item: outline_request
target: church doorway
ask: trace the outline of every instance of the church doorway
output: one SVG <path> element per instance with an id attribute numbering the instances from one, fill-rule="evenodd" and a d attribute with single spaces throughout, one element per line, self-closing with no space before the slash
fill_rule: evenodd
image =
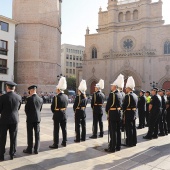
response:
<path id="1" fill-rule="evenodd" d="M 170 88 L 170 81 L 165 81 L 163 84 L 162 88 L 166 90 Z"/>
<path id="2" fill-rule="evenodd" d="M 96 80 L 95 82 L 94 80 L 91 84 L 90 89 L 90 94 L 93 94 L 95 91 Z"/>

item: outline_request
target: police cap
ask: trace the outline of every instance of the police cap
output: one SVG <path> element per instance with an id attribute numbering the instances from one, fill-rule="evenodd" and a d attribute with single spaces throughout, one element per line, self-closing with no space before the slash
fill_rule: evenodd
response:
<path id="1" fill-rule="evenodd" d="M 144 95 L 145 91 L 141 89 L 140 92 L 142 92 Z"/>
<path id="2" fill-rule="evenodd" d="M 16 83 L 11 81 L 7 81 L 5 84 L 8 86 L 13 87 L 18 85 Z"/>
<path id="3" fill-rule="evenodd" d="M 37 86 L 36 85 L 32 85 L 28 87 L 28 90 L 35 89 L 37 89 Z"/>
<path id="4" fill-rule="evenodd" d="M 157 91 L 160 90 L 156 87 L 155 87 L 151 90 L 153 91 Z"/>

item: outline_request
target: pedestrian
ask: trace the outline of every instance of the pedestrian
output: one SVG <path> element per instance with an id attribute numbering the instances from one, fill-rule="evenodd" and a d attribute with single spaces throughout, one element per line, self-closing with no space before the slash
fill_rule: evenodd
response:
<path id="1" fill-rule="evenodd" d="M 40 131 L 41 113 L 43 103 L 43 99 L 38 96 L 36 92 L 37 90 L 37 86 L 35 85 L 33 85 L 29 87 L 28 88 L 30 96 L 28 97 L 25 105 L 25 109 L 27 126 L 27 144 L 28 144 L 27 148 L 22 151 L 25 153 L 32 154 L 33 142 L 33 129 L 34 131 L 35 138 L 34 153 L 37 154 L 38 154 L 40 145 Z"/>
<path id="2" fill-rule="evenodd" d="M 166 118 L 167 122 L 168 129 L 168 133 L 170 133 L 170 90 L 169 88 L 166 92 L 167 96 L 166 108 L 167 114 Z"/>
<path id="3" fill-rule="evenodd" d="M 83 79 L 80 83 L 79 87 L 78 88 L 78 95 L 77 95 L 74 103 L 73 108 L 75 115 L 75 125 L 76 139 L 73 141 L 77 143 L 81 141 L 85 141 L 86 139 L 86 113 L 85 111 L 87 103 L 87 98 L 85 93 L 87 89 L 86 81 L 84 80 Z M 82 130 L 81 135 L 80 134 L 80 125 Z"/>
<path id="4" fill-rule="evenodd" d="M 145 91 L 144 90 L 140 90 L 140 94 L 138 95 L 140 95 L 138 99 L 138 105 L 137 106 L 138 110 L 139 122 L 139 127 L 138 125 L 137 129 L 141 129 L 145 127 L 145 119 L 146 105 L 146 100 L 145 95 L 144 97 Z"/>
<path id="5" fill-rule="evenodd" d="M 91 136 L 88 138 L 95 139 L 97 138 L 98 124 L 99 123 L 100 132 L 99 137 L 103 137 L 104 132 L 103 127 L 103 119 L 102 121 L 103 113 L 102 107 L 103 105 L 105 96 L 104 95 L 101 90 L 104 89 L 104 80 L 101 79 L 97 85 L 96 83 L 95 90 L 95 91 L 92 97 L 91 103 L 91 107 L 93 111 L 93 129 L 92 127 L 93 132 L 92 136 Z"/>
<path id="6" fill-rule="evenodd" d="M 144 136 L 142 137 L 145 139 L 154 139 L 158 138 L 158 128 L 159 118 L 161 111 L 161 101 L 158 95 L 157 96 L 158 88 L 154 87 L 151 92 L 152 95 L 150 104 L 149 105 L 149 113 L 150 111 L 149 118 L 149 123 L 148 127 L 149 126 L 147 134 Z"/>
<path id="7" fill-rule="evenodd" d="M 11 161 L 16 154 L 17 136 L 18 129 L 19 115 L 18 111 L 20 108 L 22 101 L 22 97 L 15 93 L 15 88 L 17 85 L 16 83 L 12 82 L 8 81 L 10 82 L 6 82 L 6 89 L 7 93 L 1 96 L 0 99 L 0 112 L 1 116 L 0 123 L 0 161 L 2 161 L 4 160 L 5 148 L 6 142 L 7 132 L 9 129 L 10 143 L 10 149 L 9 152 Z"/>
<path id="8" fill-rule="evenodd" d="M 151 101 L 150 91 L 146 91 L 145 95 L 146 99 L 146 109 L 145 116 L 146 122 L 145 126 L 148 127 L 149 117 L 149 105 Z"/>
<path id="9" fill-rule="evenodd" d="M 122 107 L 123 107 L 124 115 L 123 117 L 125 125 L 126 135 L 126 145 L 127 147 L 131 147 L 136 146 L 137 142 L 136 122 L 136 116 L 137 104 L 138 100 L 137 96 L 133 91 L 135 87 L 135 83 L 133 78 L 134 77 L 130 76 L 127 81 L 126 86 L 126 93 L 127 93 L 124 100 Z"/>
<path id="10" fill-rule="evenodd" d="M 107 152 L 111 152 L 120 151 L 121 147 L 121 132 L 120 128 L 121 122 L 121 112 L 122 100 L 122 96 L 120 92 L 118 90 L 118 86 L 122 83 L 121 78 L 119 75 L 118 77 L 111 85 L 111 92 L 109 95 L 106 106 L 106 111 L 108 119 L 109 129 L 108 131 L 110 132 L 110 139 L 109 144 L 107 149 L 104 150 Z"/>
<path id="11" fill-rule="evenodd" d="M 61 144 L 62 146 L 66 147 L 67 137 L 67 131 L 66 127 L 67 123 L 66 109 L 68 105 L 68 96 L 64 94 L 64 90 L 67 88 L 67 84 L 66 79 L 65 77 L 61 77 L 58 84 L 56 88 L 56 91 L 57 95 L 53 97 L 53 100 L 51 106 L 51 110 L 53 114 L 54 128 L 53 135 L 54 139 L 53 144 L 49 146 L 50 148 L 54 149 L 58 149 L 59 139 L 59 128 L 61 127 L 62 132 L 63 136 L 63 140 Z"/>

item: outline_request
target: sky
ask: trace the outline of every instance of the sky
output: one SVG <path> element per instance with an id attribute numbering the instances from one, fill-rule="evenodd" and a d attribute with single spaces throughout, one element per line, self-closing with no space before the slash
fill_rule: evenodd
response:
<path id="1" fill-rule="evenodd" d="M 108 0 L 63 0 L 62 5 L 62 40 L 62 44 L 64 43 L 78 45 L 85 45 L 85 41 L 84 34 L 85 36 L 87 26 L 88 26 L 90 30 L 90 34 L 92 33 L 96 33 L 96 30 L 98 26 L 98 16 L 99 8 L 102 7 L 102 11 L 108 10 L 107 9 L 107 4 Z M 7 17 L 12 18 L 12 0 L 0 0 L 0 15 L 3 15 Z M 165 20 L 165 24 L 170 24 L 170 0 L 162 0 L 163 2 L 163 19 Z M 152 1 L 156 1 L 158 0 L 154 0 Z"/>

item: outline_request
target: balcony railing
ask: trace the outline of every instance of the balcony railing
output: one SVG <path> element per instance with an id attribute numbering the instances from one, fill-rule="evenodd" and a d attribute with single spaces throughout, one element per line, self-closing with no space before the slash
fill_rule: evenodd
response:
<path id="1" fill-rule="evenodd" d="M 118 3 L 118 5 L 129 4 L 127 3 L 132 3 L 140 1 L 141 0 L 119 0 Z"/>

